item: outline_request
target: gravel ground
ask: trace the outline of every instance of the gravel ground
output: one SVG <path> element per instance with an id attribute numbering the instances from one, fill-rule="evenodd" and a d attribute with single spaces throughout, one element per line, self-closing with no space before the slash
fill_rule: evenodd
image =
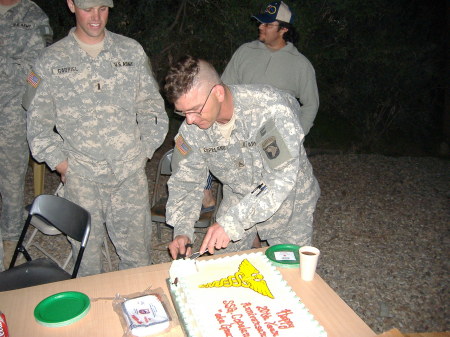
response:
<path id="1" fill-rule="evenodd" d="M 396 158 L 373 155 L 319 155 L 310 157 L 322 190 L 315 217 L 314 244 L 322 250 L 318 272 L 329 284 L 370 327 L 378 333 L 395 327 L 404 332 L 417 332 L 450 330 L 449 319 L 449 256 L 450 238 L 449 234 L 450 214 L 450 165 L 448 161 L 431 158 Z"/>
<path id="2" fill-rule="evenodd" d="M 394 327 L 404 332 L 418 332 L 450 330 L 449 290 L 450 206 L 450 161 L 428 157 L 400 157 L 396 158 L 377 155 L 333 154 L 312 150 L 310 158 L 322 190 L 315 215 L 314 245 L 322 250 L 317 271 L 346 302 L 375 332 L 380 333 Z M 166 248 L 171 236 L 171 229 L 164 228 L 162 242 L 153 241 L 153 263 L 170 262 Z M 157 163 L 163 153 L 171 147 L 171 135 L 147 165 L 149 187 L 152 192 Z M 47 169 L 45 180 L 45 193 L 52 194 L 58 184 L 58 177 Z M 32 185 L 32 169 L 28 170 L 26 188 L 26 202 L 31 202 L 33 196 Z M 58 247 L 63 250 L 66 243 L 63 238 L 59 238 Z M 54 242 L 41 236 L 39 240 L 44 244 Z M 113 263 L 115 269 L 118 259 L 114 253 Z"/>

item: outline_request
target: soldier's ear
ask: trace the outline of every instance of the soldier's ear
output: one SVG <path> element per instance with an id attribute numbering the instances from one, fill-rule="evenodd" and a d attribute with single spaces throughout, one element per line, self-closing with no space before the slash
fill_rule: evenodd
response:
<path id="1" fill-rule="evenodd" d="M 219 102 L 223 102 L 225 94 L 225 89 L 223 85 L 217 85 L 214 90 L 215 91 L 214 93 Z"/>
<path id="2" fill-rule="evenodd" d="M 75 13 L 75 6 L 73 2 L 73 0 L 67 0 L 67 4 L 69 8 L 72 13 Z"/>

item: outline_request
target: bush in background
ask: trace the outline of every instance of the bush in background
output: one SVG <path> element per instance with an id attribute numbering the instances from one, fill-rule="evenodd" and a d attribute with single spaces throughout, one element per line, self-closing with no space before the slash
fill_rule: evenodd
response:
<path id="1" fill-rule="evenodd" d="M 444 93 L 448 78 L 446 71 L 446 2 L 421 0 L 373 0 L 368 2 L 359 0 L 297 1 L 286 1 L 296 14 L 295 27 L 300 36 L 296 46 L 315 66 L 321 103 L 316 123 L 307 139 L 307 145 L 314 147 L 344 147 L 348 150 L 406 154 L 417 151 L 430 153 L 443 138 L 442 121 L 444 117 Z M 169 63 L 186 53 L 208 59 L 221 72 L 233 53 L 241 44 L 257 38 L 257 23 L 249 17 L 256 14 L 267 1 L 250 0 L 116 0 L 107 29 L 134 38 L 142 44 L 150 57 L 156 77 L 161 85 Z M 66 1 L 56 1 L 35 0 L 49 15 L 56 41 L 65 36 L 75 20 L 66 8 Z"/>

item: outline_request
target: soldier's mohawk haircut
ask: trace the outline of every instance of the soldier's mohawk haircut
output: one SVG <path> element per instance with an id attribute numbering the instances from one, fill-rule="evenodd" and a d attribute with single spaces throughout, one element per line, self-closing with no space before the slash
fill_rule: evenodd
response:
<path id="1" fill-rule="evenodd" d="M 172 103 L 176 101 L 184 94 L 190 91 L 194 87 L 195 83 L 195 79 L 199 72 L 200 68 L 200 59 L 187 55 L 181 58 L 175 63 L 171 66 L 165 78 L 164 91 L 167 99 Z"/>

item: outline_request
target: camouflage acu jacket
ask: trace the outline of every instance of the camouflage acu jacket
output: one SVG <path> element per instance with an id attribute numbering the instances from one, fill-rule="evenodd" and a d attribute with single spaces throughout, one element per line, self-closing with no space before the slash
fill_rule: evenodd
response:
<path id="1" fill-rule="evenodd" d="M 94 59 L 81 49 L 72 35 L 73 29 L 67 37 L 47 48 L 43 54 L 37 61 L 27 87 L 27 94 L 23 103 L 30 102 L 28 114 L 28 139 L 33 156 L 39 161 L 45 161 L 52 169 L 68 157 L 70 170 L 86 178 L 100 182 L 110 181 L 112 177 L 121 181 L 143 167 L 146 161 L 162 143 L 168 131 L 168 118 L 164 108 L 164 103 L 152 73 L 149 61 L 142 47 L 132 39 L 106 31 L 103 51 Z"/>
<path id="2" fill-rule="evenodd" d="M 174 236 L 184 234 L 192 238 L 194 224 L 198 217 L 208 170 L 223 184 L 223 199 L 218 212 L 217 222 L 222 226 L 233 241 L 239 240 L 246 229 L 258 224 L 258 229 L 269 234 L 279 226 L 289 226 L 291 221 L 296 221 L 292 214 L 295 206 L 287 207 L 288 211 L 278 212 L 283 202 L 291 204 L 309 202 L 314 207 L 320 191 L 303 146 L 304 133 L 294 112 L 298 107 L 298 103 L 293 96 L 266 85 L 237 85 L 229 87 L 233 96 L 234 112 L 236 116 L 235 127 L 228 142 L 224 139 L 215 124 L 207 130 L 200 129 L 196 126 L 183 123 L 175 140 L 173 173 L 169 181 L 169 198 L 167 206 L 167 222 L 175 228 Z"/>

